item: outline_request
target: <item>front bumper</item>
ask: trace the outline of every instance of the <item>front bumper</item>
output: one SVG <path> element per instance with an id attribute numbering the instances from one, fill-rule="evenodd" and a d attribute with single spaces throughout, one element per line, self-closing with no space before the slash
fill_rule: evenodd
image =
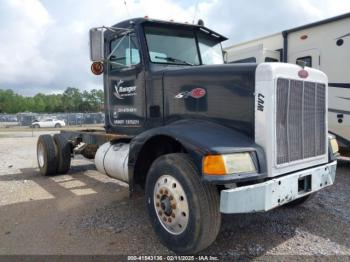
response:
<path id="1" fill-rule="evenodd" d="M 221 191 L 220 200 L 220 213 L 245 213 L 266 211 L 317 191 L 334 183 L 335 178 L 337 161 L 332 162 L 321 166 L 304 170 L 269 180 L 265 182 L 252 185 L 229 189 Z M 307 183 L 306 188 L 302 186 Z"/>

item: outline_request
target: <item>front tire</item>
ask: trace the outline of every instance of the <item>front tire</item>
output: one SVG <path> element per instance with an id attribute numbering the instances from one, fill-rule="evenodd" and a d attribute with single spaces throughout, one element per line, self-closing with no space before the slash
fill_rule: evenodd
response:
<path id="1" fill-rule="evenodd" d="M 206 248 L 214 242 L 219 232 L 221 221 L 221 215 L 219 211 L 219 197 L 218 192 L 215 186 L 203 183 L 200 179 L 199 173 L 193 162 L 187 154 L 179 153 L 175 153 L 162 156 L 155 160 L 148 173 L 146 181 L 146 203 L 148 208 L 150 219 L 156 233 L 164 245 L 173 251 L 179 254 L 194 254 Z"/>
<path id="2" fill-rule="evenodd" d="M 54 141 L 51 135 L 40 135 L 38 139 L 37 146 L 37 157 L 39 169 L 41 174 L 44 176 L 54 175 L 56 173 L 57 169 L 58 162 L 57 153 L 57 149 L 55 145 Z"/>
<path id="3" fill-rule="evenodd" d="M 61 128 L 62 127 L 61 124 L 57 123 L 56 125 L 55 123 L 55 128 Z"/>

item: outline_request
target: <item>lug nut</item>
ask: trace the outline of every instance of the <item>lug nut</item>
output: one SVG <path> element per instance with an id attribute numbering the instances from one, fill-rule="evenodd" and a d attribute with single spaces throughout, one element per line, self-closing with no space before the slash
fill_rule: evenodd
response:
<path id="1" fill-rule="evenodd" d="M 159 192 L 161 193 L 159 194 L 163 194 L 163 190 L 161 188 Z"/>
<path id="2" fill-rule="evenodd" d="M 164 193 L 166 196 L 168 194 L 168 190 L 165 190 Z"/>
<path id="3" fill-rule="evenodd" d="M 162 214 L 162 211 L 158 211 L 158 215 L 161 216 L 162 216 L 163 212 Z"/>
<path id="4" fill-rule="evenodd" d="M 174 219 L 175 217 L 175 213 L 172 213 L 171 215 Z"/>
<path id="5" fill-rule="evenodd" d="M 158 208 L 160 206 L 159 202 L 157 202 L 156 205 Z"/>
<path id="6" fill-rule="evenodd" d="M 163 221 L 166 222 L 167 220 L 167 218 L 165 217 L 163 217 Z"/>
<path id="7" fill-rule="evenodd" d="M 171 205 L 172 209 L 176 209 L 176 204 L 173 204 Z"/>
<path id="8" fill-rule="evenodd" d="M 158 194 L 157 193 L 157 198 L 160 199 L 160 195 Z"/>
<path id="9" fill-rule="evenodd" d="M 168 222 L 171 223 L 172 221 L 172 219 L 170 218 L 168 218 Z"/>

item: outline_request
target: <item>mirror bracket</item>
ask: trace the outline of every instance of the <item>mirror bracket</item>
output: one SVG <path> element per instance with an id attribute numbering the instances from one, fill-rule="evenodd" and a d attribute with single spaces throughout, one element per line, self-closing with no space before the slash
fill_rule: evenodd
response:
<path id="1" fill-rule="evenodd" d="M 103 27 L 99 27 L 91 28 L 89 33 L 90 39 L 90 60 L 94 62 L 101 62 L 105 61 L 104 38 L 104 32 L 108 30 L 118 34 L 119 32 L 125 35 L 125 36 L 129 33 L 133 31 L 133 29 L 125 28 L 109 27 L 101 26 Z M 110 56 L 109 54 L 108 59 Z"/>

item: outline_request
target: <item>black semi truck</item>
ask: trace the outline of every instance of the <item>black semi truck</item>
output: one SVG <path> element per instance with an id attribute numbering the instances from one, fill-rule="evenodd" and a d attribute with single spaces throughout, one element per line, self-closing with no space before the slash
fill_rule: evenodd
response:
<path id="1" fill-rule="evenodd" d="M 227 39 L 200 23 L 196 25 L 155 20 L 147 18 L 136 18 L 111 26 L 90 29 L 90 49 L 93 74 L 103 74 L 105 98 L 105 130 L 64 131 L 53 136 L 41 135 L 38 140 L 37 149 L 38 164 L 42 175 L 64 174 L 68 172 L 73 154 L 80 154 L 95 161 L 97 170 L 107 175 L 128 183 L 131 194 L 138 191 L 144 191 L 151 224 L 163 244 L 178 254 L 193 254 L 206 248 L 216 239 L 221 223 L 221 213 L 244 213 L 265 211 L 284 205 L 294 206 L 302 203 L 319 190 L 334 183 L 338 148 L 336 140 L 327 133 L 327 76 L 316 69 L 283 63 L 241 64 L 224 64 L 221 42 Z"/>

